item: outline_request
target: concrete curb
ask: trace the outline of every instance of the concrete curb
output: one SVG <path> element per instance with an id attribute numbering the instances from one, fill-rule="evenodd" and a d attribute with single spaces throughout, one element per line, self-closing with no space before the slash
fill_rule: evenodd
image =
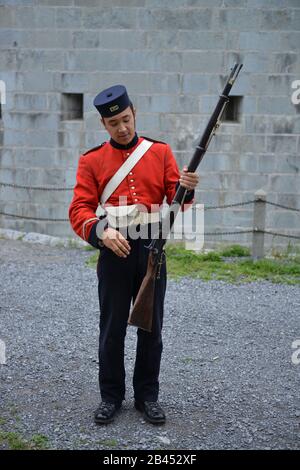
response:
<path id="1" fill-rule="evenodd" d="M 82 248 L 90 245 L 89 244 L 80 239 L 66 238 L 55 237 L 49 235 L 32 232 L 27 233 L 8 229 L 0 229 L 0 239 L 18 240 L 30 243 L 35 243 L 53 247 L 78 248 Z"/>

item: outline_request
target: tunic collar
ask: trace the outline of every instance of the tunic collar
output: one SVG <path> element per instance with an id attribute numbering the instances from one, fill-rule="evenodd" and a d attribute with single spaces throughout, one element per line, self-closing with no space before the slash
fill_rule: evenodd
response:
<path id="1" fill-rule="evenodd" d="M 135 135 L 131 142 L 127 143 L 129 144 L 123 145 L 118 143 L 111 138 L 110 140 L 110 144 L 115 148 L 125 150 L 129 149 L 135 146 L 138 142 L 138 136 L 136 132 Z"/>

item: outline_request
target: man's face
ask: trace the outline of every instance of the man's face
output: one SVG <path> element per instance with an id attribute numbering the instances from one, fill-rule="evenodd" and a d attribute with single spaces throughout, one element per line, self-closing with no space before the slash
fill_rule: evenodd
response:
<path id="1" fill-rule="evenodd" d="M 113 140 L 119 144 L 123 145 L 127 145 L 134 138 L 135 134 L 135 109 L 134 111 L 129 107 L 120 113 L 110 118 L 103 118 L 102 122 L 104 126 L 110 135 Z"/>

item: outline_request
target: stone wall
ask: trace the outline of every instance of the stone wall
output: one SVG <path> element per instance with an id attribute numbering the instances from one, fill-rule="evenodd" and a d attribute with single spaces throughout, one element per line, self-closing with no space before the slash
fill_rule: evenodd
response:
<path id="1" fill-rule="evenodd" d="M 230 68 L 235 61 L 242 61 L 244 66 L 232 94 L 242 96 L 238 123 L 225 122 L 221 127 L 200 167 L 201 183 L 197 192 L 197 201 L 209 206 L 253 200 L 255 190 L 264 189 L 269 200 L 300 209 L 300 156 L 300 106 L 291 102 L 292 82 L 300 79 L 300 0 L 8 0 L 0 2 L 0 79 L 6 84 L 6 104 L 2 104 L 2 118 L 0 126 L 0 182 L 29 186 L 73 187 L 77 164 L 80 153 L 106 140 L 108 135 L 100 128 L 99 118 L 92 104 L 93 97 L 103 88 L 120 82 L 126 85 L 138 112 L 138 133 L 170 143 L 180 166 L 188 161 L 212 111 Z M 66 219 L 72 192 L 33 190 L 0 186 L 0 212 L 36 218 Z M 243 229 L 252 227 L 252 204 L 224 210 L 208 210 L 205 214 L 205 231 Z M 68 223 L 17 218 L 1 215 L 0 227 L 63 236 L 73 234 Z M 267 229 L 300 236 L 300 213 L 268 206 Z M 83 119 L 62 120 L 62 93 L 83 93 Z M 248 243 L 252 235 L 239 236 L 207 237 L 207 243 L 219 240 Z M 268 237 L 268 243 L 287 243 L 288 239 Z"/>

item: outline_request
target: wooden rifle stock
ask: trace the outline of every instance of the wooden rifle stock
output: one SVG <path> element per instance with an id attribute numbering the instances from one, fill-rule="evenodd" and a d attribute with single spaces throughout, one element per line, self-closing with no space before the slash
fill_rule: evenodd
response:
<path id="1" fill-rule="evenodd" d="M 183 186 L 179 185 L 173 200 L 166 215 L 161 224 L 158 236 L 155 236 L 148 248 L 150 249 L 146 274 L 143 280 L 127 323 L 147 331 L 151 333 L 152 325 L 155 289 L 155 283 L 157 268 L 160 262 L 163 249 L 167 236 L 170 232 L 180 208 L 184 201 L 187 191 Z M 242 67 L 242 64 L 235 64 L 232 69 L 226 84 L 210 119 L 205 129 L 200 141 L 188 166 L 188 172 L 195 172 L 200 163 L 203 158 L 211 139 L 220 125 L 220 120 L 224 110 L 229 100 L 228 96 L 233 85 Z"/>
<path id="2" fill-rule="evenodd" d="M 147 271 L 135 300 L 134 307 L 129 318 L 128 324 L 135 326 L 151 333 L 152 327 L 153 312 L 154 304 L 155 282 L 157 269 L 158 265 L 156 263 L 154 254 L 150 251 L 148 259 Z"/>

